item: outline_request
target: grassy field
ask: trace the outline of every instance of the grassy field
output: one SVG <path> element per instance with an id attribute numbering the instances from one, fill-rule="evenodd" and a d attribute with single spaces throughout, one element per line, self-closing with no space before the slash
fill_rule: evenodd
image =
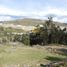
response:
<path id="1" fill-rule="evenodd" d="M 42 46 L 35 46 L 31 47 L 27 46 L 23 46 L 19 45 L 17 46 L 9 45 L 11 46 L 7 45 L 1 45 L 0 48 L 0 67 L 41 67 L 38 65 L 43 64 L 53 61 L 57 61 L 62 60 L 62 59 L 67 57 L 66 55 L 61 55 L 54 53 L 49 52 L 46 48 L 48 48 L 46 46 L 42 47 L 44 46 L 40 47 Z"/>

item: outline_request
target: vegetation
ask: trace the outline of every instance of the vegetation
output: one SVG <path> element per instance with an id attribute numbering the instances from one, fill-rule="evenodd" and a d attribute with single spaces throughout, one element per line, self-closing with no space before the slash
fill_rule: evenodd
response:
<path id="1" fill-rule="evenodd" d="M 24 32 L 23 31 L 22 29 L 15 29 L 8 27 L 9 28 L 0 27 L 0 42 L 1 44 L 5 42 L 13 42 L 17 41 L 21 42 L 21 36 L 19 36 L 23 34 L 20 34 Z"/>
<path id="2" fill-rule="evenodd" d="M 62 29 L 61 28 L 60 26 L 56 26 L 53 22 L 52 17 L 48 17 L 48 20 L 42 25 L 38 24 L 36 27 L 36 29 L 32 30 L 33 31 L 23 33 L 24 31 L 20 29 L 7 28 L 1 27 L 0 28 L 0 67 L 4 67 L 4 65 L 8 67 L 23 67 L 25 64 L 25 67 L 40 67 L 38 66 L 44 67 L 44 63 L 56 62 L 65 60 L 67 57 L 67 30 L 66 28 Z M 56 49 L 58 48 L 52 48 L 52 46 L 50 47 L 46 47 L 46 45 L 50 44 L 48 45 L 53 44 L 54 47 L 56 43 L 58 46 L 59 47 L 58 43 L 59 45 L 60 43 L 60 48 Z M 67 65 L 65 62 L 63 66 L 66 67 L 67 67 Z M 23 46 L 25 45 L 29 45 L 27 46 Z M 62 47 L 61 49 L 61 45 L 63 45 Z M 65 46 L 63 49 L 64 44 Z M 15 44 L 18 43 L 18 45 Z M 40 46 L 37 46 L 38 44 Z M 24 45 L 22 45 L 23 43 Z M 35 44 L 36 46 L 34 46 Z M 6 45 L 7 44 L 9 45 Z"/>
<path id="3" fill-rule="evenodd" d="M 55 61 L 59 62 L 57 61 L 61 61 L 67 57 L 67 56 L 55 53 L 52 53 L 47 50 L 49 49 L 45 49 L 49 47 L 48 46 L 44 47 L 40 46 L 35 47 L 37 46 L 30 47 L 28 46 L 17 45 L 13 46 L 11 43 L 11 45 L 9 44 L 7 45 L 1 45 L 0 48 L 0 67 L 16 67 L 14 66 L 19 67 L 24 67 L 24 65 L 27 67 L 40 67 L 40 64 L 47 64 L 51 62 Z M 59 48 L 62 46 L 57 47 Z"/>
<path id="4" fill-rule="evenodd" d="M 25 33 L 27 34 L 23 34 L 22 37 L 22 42 L 26 45 L 30 46 L 30 37 L 29 33 Z"/>
<path id="5" fill-rule="evenodd" d="M 45 24 L 43 25 L 43 27 L 37 26 L 37 29 L 36 30 L 39 30 L 36 32 L 31 33 L 31 37 L 30 37 L 32 42 L 34 41 L 33 45 L 35 43 L 35 44 L 45 45 L 45 44 L 52 44 L 52 43 L 55 43 L 55 44 L 65 44 L 66 45 L 67 44 L 67 29 L 65 28 L 63 29 L 60 28 L 60 26 L 55 26 L 55 24 L 53 23 L 53 21 L 52 21 L 52 17 L 48 18 L 48 21 L 45 22 Z M 35 35 L 37 35 L 35 36 Z M 33 35 L 34 34 L 34 35 Z M 34 40 L 35 40 L 35 41 Z M 36 43 L 35 42 L 36 42 Z"/>
<path id="6" fill-rule="evenodd" d="M 42 24 L 44 25 L 42 26 L 41 27 L 39 23 L 36 27 L 37 28 L 33 30 L 33 31 L 22 34 L 20 34 L 24 32 L 24 31 L 20 29 L 16 29 L 8 28 L 0 27 L 0 33 L 1 31 L 0 35 L 0 39 L 1 43 L 8 42 L 21 42 L 25 44 L 26 45 L 37 45 L 35 44 L 43 45 L 55 43 L 56 44 L 62 44 L 66 45 L 67 43 L 67 29 L 66 28 L 62 29 L 61 28 L 60 26 L 57 26 L 54 24 L 52 18 L 54 18 L 50 16 L 49 18 L 48 16 L 48 20 L 44 22 L 46 23 Z"/>

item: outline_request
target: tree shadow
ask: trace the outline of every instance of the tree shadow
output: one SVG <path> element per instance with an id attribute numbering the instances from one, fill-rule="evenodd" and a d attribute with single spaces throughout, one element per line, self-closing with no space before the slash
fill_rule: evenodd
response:
<path id="1" fill-rule="evenodd" d="M 66 63 L 67 65 L 67 58 L 58 57 L 50 56 L 45 57 L 47 58 L 43 58 L 50 61 L 50 63 L 46 64 L 40 64 L 41 67 L 52 67 L 50 65 L 55 63 L 62 62 L 64 65 Z M 60 55 L 67 56 L 67 49 L 63 48 L 57 49 L 57 52 L 56 53 Z M 58 67 L 60 66 L 56 66 L 54 67 Z"/>
<path id="2" fill-rule="evenodd" d="M 40 67 L 50 67 L 50 65 L 48 65 L 40 64 Z"/>
<path id="3" fill-rule="evenodd" d="M 57 63 L 64 60 L 64 58 L 56 57 L 51 56 L 48 56 L 47 55 L 46 60 L 49 60 L 51 62 L 47 64 L 40 64 L 40 67 L 58 67 L 58 65 L 56 66 L 52 66 L 53 63 L 54 65 L 57 61 Z"/>
<path id="4" fill-rule="evenodd" d="M 59 51 L 61 55 L 67 56 L 67 49 L 63 48 L 57 49 L 59 54 Z"/>
<path id="5" fill-rule="evenodd" d="M 47 56 L 46 59 L 52 62 L 59 61 L 61 61 L 65 58 L 55 57 L 51 56 Z"/>

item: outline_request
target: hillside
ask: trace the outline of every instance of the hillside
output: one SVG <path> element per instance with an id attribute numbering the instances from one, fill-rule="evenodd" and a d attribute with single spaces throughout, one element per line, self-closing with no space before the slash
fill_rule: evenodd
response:
<path id="1" fill-rule="evenodd" d="M 25 26 L 34 26 L 38 24 L 42 24 L 45 23 L 46 20 L 35 19 L 27 18 L 23 18 L 25 19 L 20 19 L 9 21 L 4 21 L 1 23 L 12 24 Z M 67 27 L 67 23 L 55 22 L 56 21 L 52 22 L 56 25 L 58 25 L 62 27 Z"/>
<path id="2" fill-rule="evenodd" d="M 32 26 L 38 24 L 44 23 L 44 20 L 36 19 L 25 18 L 23 19 L 19 19 L 11 21 L 3 21 L 6 23 L 19 25 L 30 26 Z"/>

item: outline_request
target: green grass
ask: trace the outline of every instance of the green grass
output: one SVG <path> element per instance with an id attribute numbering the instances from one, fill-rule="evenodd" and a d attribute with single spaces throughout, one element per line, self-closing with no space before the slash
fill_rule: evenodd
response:
<path id="1" fill-rule="evenodd" d="M 49 53 L 45 48 L 42 48 L 42 47 L 41 48 L 36 48 L 36 47 L 29 47 L 29 46 L 24 46 L 22 47 L 22 46 L 8 46 L 8 45 L 3 45 L 3 46 L 0 46 L 0 67 L 6 67 L 7 64 L 10 67 L 10 66 L 13 67 L 14 65 L 18 65 L 16 67 L 20 66 L 19 67 L 23 67 L 23 65 L 31 65 L 29 67 L 38 67 L 36 65 L 41 63 L 47 63 L 47 62 L 50 62 L 52 58 L 49 60 L 49 59 L 46 59 L 49 56 L 49 57 L 55 57 L 55 58 L 58 58 L 59 61 L 59 57 L 61 59 L 65 58 L 65 56 L 61 55 Z M 13 66 L 10 65 L 13 65 Z M 54 58 L 53 59 L 54 60 Z M 38 66 L 39 67 L 39 66 Z"/>

